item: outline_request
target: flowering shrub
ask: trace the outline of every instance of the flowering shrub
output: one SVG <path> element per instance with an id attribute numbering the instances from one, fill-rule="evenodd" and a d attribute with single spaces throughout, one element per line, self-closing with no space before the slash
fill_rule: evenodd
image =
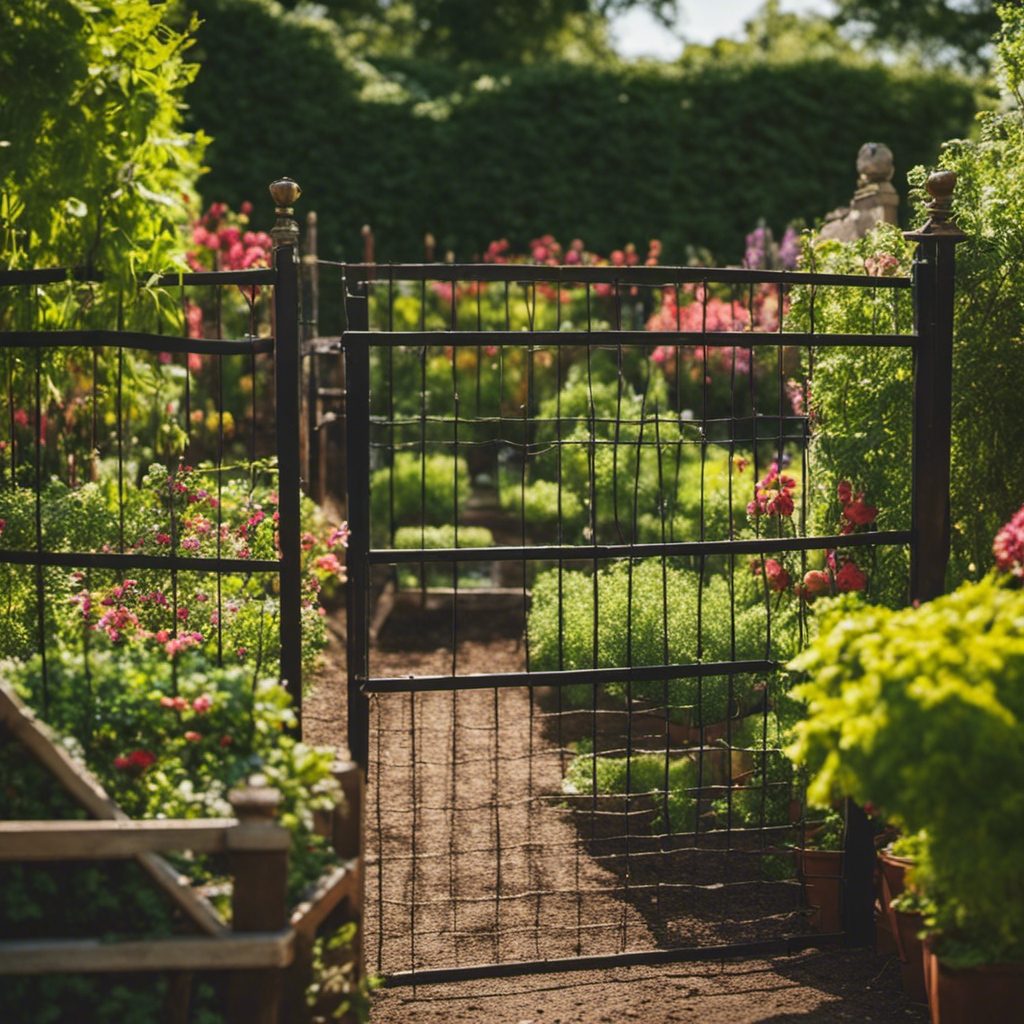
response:
<path id="1" fill-rule="evenodd" d="M 816 598 L 867 589 L 868 577 L 856 564 L 853 553 L 830 549 L 824 552 L 822 566 L 804 572 L 800 581 L 794 585 L 792 579 L 800 574 L 795 570 L 795 553 L 780 557 L 782 561 L 771 558 L 751 562 L 751 569 L 755 578 L 762 579 L 768 591 L 779 595 L 777 603 L 789 592 L 804 601 L 813 602 Z M 787 529 L 783 523 L 791 522 L 795 507 L 793 497 L 797 481 L 790 475 L 780 471 L 774 462 L 768 472 L 756 485 L 755 496 L 746 509 L 753 523 L 760 528 L 767 518 L 775 523 L 767 532 L 782 536 Z M 849 534 L 859 527 L 874 523 L 879 509 L 866 505 L 864 492 L 854 492 L 849 481 L 841 481 L 836 491 L 841 507 L 841 535 Z M 794 563 L 787 569 L 786 561 Z"/>
<path id="2" fill-rule="evenodd" d="M 236 270 L 271 266 L 272 239 L 266 232 L 246 230 L 253 207 L 251 201 L 241 203 L 239 214 L 235 214 L 225 203 L 214 202 L 192 225 L 191 240 L 194 247 L 187 252 L 186 260 L 193 271 L 213 270 Z"/>
<path id="3" fill-rule="evenodd" d="M 213 662 L 245 664 L 258 673 L 274 674 L 279 650 L 275 574 L 242 575 L 141 569 L 126 579 L 110 571 L 72 572 L 51 567 L 45 570 L 47 631 L 70 645 L 85 644 L 98 649 L 136 647 L 156 651 L 169 660 L 192 648 Z M 218 482 L 209 469 L 180 466 L 173 472 L 159 464 L 152 466 L 138 488 L 124 486 L 117 506 L 117 488 L 101 481 L 73 490 L 53 480 L 44 494 L 46 544 L 50 551 L 117 551 L 123 535 L 125 550 L 147 553 L 175 552 L 186 557 L 277 558 L 277 497 L 267 465 L 255 468 L 253 477 Z M 303 499 L 302 559 L 305 578 L 302 617 L 304 665 L 309 670 L 326 639 L 318 593 L 330 592 L 344 581 L 344 566 L 337 558 L 347 544 L 347 526 L 327 523 L 308 499 Z M 6 564 L 0 567 L 0 594 L 5 600 L 10 627 L 0 642 L 0 654 L 22 656 L 35 649 L 38 641 L 38 612 L 34 581 Z M 34 495 L 27 489 L 0 490 L 0 508 L 4 521 L 0 544 L 13 550 L 35 547 Z M 254 485 L 254 476 L 271 481 Z"/>
<path id="4" fill-rule="evenodd" d="M 760 414 L 779 414 L 778 363 L 775 352 L 747 347 L 710 345 L 676 346 L 656 345 L 650 356 L 652 362 L 665 376 L 679 408 L 689 408 L 712 420 L 744 419 L 755 409 Z M 779 290 L 766 285 L 734 294 L 727 289 L 685 283 L 663 289 L 659 306 L 646 322 L 646 329 L 651 331 L 736 332 L 770 332 L 779 330 Z M 793 415 L 792 403 L 787 402 L 782 410 L 784 415 Z M 782 317 L 788 313 L 788 297 L 783 296 Z M 731 437 L 742 424 L 732 423 Z M 754 384 L 754 394 L 751 400 L 751 376 Z"/>
<path id="5" fill-rule="evenodd" d="M 329 841 L 314 831 L 314 811 L 332 808 L 339 794 L 330 771 L 334 753 L 316 750 L 289 737 L 283 730 L 295 720 L 286 691 L 273 679 L 254 678 L 251 669 L 236 666 L 218 669 L 192 651 L 172 665 L 158 650 L 135 648 L 77 651 L 61 647 L 48 651 L 46 718 L 73 756 L 84 762 L 110 795 L 133 817 L 231 817 L 227 792 L 256 774 L 282 794 L 278 820 L 292 832 L 287 893 L 291 904 L 298 902 L 327 866 L 337 862 Z M 53 875 L 54 866 L 0 866 L 6 938 L 64 935 L 94 935 L 97 926 L 121 937 L 167 935 L 177 930 L 171 908 L 140 871 L 114 864 L 92 883 L 109 886 L 108 904 L 74 865 L 58 865 L 56 878 L 66 880 L 69 889 L 43 886 L 40 875 Z M 82 816 L 42 772 L 24 772 L 25 759 L 0 756 L 0 792 L 5 792 L 5 816 L 46 819 Z M 230 920 L 230 884 L 221 862 L 211 856 L 169 855 L 175 867 L 195 884 L 205 885 L 219 911 Z M 36 711 L 42 712 L 44 683 L 41 659 L 0 661 L 0 674 Z M 81 901 L 72 908 L 66 904 L 71 893 L 78 893 Z"/>

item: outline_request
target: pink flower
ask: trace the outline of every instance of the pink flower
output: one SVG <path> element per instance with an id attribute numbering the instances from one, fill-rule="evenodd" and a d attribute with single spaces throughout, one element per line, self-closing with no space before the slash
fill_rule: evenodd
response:
<path id="1" fill-rule="evenodd" d="M 164 533 L 158 533 L 156 536 L 156 540 L 157 544 L 162 545 L 169 545 L 171 540 L 170 536 Z"/>
<path id="2" fill-rule="evenodd" d="M 188 705 L 187 701 L 182 697 L 174 697 L 164 696 L 160 698 L 160 705 L 166 708 L 176 710 L 186 710 Z"/>
<path id="3" fill-rule="evenodd" d="M 994 540 L 993 549 L 997 567 L 1002 571 L 1011 573 L 1018 577 L 1024 577 L 1024 508 L 1023 506 L 997 534 Z"/>
<path id="4" fill-rule="evenodd" d="M 223 747 L 230 746 L 232 742 L 232 738 L 228 735 L 224 735 L 219 739 L 219 744 Z"/>
<path id="5" fill-rule="evenodd" d="M 847 561 L 836 575 L 836 588 L 840 593 L 854 591 L 860 591 L 866 589 L 867 581 L 865 576 L 852 561 Z"/>
<path id="6" fill-rule="evenodd" d="M 778 562 L 772 559 L 766 559 L 764 565 L 765 576 L 768 585 L 771 590 L 779 592 L 786 590 L 789 586 L 791 581 L 790 575 L 786 569 L 781 566 Z"/>
<path id="7" fill-rule="evenodd" d="M 240 206 L 240 211 L 242 214 L 247 216 L 251 214 L 253 209 L 253 204 L 248 201 L 244 201 Z"/>
<path id="8" fill-rule="evenodd" d="M 28 415 L 22 408 L 15 411 L 13 418 L 15 424 L 18 426 L 24 427 L 28 425 Z"/>
<path id="9" fill-rule="evenodd" d="M 344 573 L 344 568 L 333 553 L 329 553 L 317 557 L 314 562 L 317 569 L 331 573 Z"/>
<path id="10" fill-rule="evenodd" d="M 840 482 L 837 488 L 837 495 L 840 502 L 845 506 L 852 500 L 852 487 L 849 481 L 845 480 Z"/>
<path id="11" fill-rule="evenodd" d="M 193 700 L 193 710 L 199 714 L 203 714 L 209 711 L 213 704 L 212 698 L 208 695 L 203 694 Z"/>
<path id="12" fill-rule="evenodd" d="M 143 769 L 155 763 L 157 759 L 156 755 L 149 751 L 140 749 L 132 752 L 127 759 L 129 766 Z"/>
<path id="13" fill-rule="evenodd" d="M 201 734 L 192 730 L 184 732 L 184 739 L 189 742 L 198 742 L 202 739 Z"/>
<path id="14" fill-rule="evenodd" d="M 804 592 L 811 597 L 831 593 L 831 581 L 828 574 L 819 570 L 812 570 L 805 574 L 803 581 Z"/>
<path id="15" fill-rule="evenodd" d="M 334 530 L 328 542 L 328 547 L 333 547 L 339 544 L 347 548 L 350 535 L 350 531 L 347 522 L 344 522 Z"/>

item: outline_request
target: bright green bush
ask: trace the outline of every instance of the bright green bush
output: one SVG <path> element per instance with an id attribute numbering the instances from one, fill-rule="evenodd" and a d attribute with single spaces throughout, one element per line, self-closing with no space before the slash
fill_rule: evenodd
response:
<path id="1" fill-rule="evenodd" d="M 458 545 L 456 542 L 456 529 L 454 525 L 443 526 L 411 527 L 403 527 L 396 530 L 394 544 L 395 549 L 411 549 L 426 548 L 443 549 L 459 547 L 488 547 L 495 542 L 490 530 L 482 527 L 460 526 L 457 532 Z"/>
<path id="2" fill-rule="evenodd" d="M 528 627 L 531 667 L 537 670 L 575 669 L 672 664 L 722 661 L 736 659 L 787 657 L 795 648 L 795 606 L 772 610 L 771 651 L 767 650 L 766 609 L 762 601 L 746 606 L 734 604 L 726 578 L 716 576 L 700 588 L 697 572 L 664 566 L 658 558 L 633 562 L 621 561 L 597 572 L 596 653 L 595 640 L 594 576 L 587 572 L 551 570 L 539 575 L 533 588 Z M 667 707 L 673 719 L 689 721 L 691 725 L 709 725 L 727 717 L 731 701 L 747 695 L 753 682 L 745 677 L 706 676 L 664 681 L 644 679 L 642 671 L 629 687 L 624 683 L 607 684 L 607 692 L 624 701 L 628 697 Z M 568 703 L 585 706 L 593 701 L 593 687 L 575 683 L 562 689 Z M 700 633 L 698 639 L 698 599 L 700 603 Z"/>
<path id="3" fill-rule="evenodd" d="M 696 762 L 688 758 L 671 758 L 663 754 L 637 754 L 630 758 L 605 756 L 582 753 L 569 762 L 563 782 L 563 792 L 574 795 L 591 794 L 623 796 L 644 794 L 653 797 L 658 812 L 651 825 L 656 829 L 665 829 L 665 808 L 668 813 L 667 830 L 674 833 L 690 831 L 694 828 L 697 805 L 693 792 L 699 780 Z"/>
<path id="4" fill-rule="evenodd" d="M 928 924 L 943 931 L 943 954 L 974 962 L 1019 959 L 1024 953 L 1024 906 L 1019 897 L 1024 878 L 1024 806 L 1019 785 L 1024 762 L 1024 591 L 1010 589 L 994 575 L 915 608 L 898 612 L 876 607 L 861 607 L 850 597 L 829 607 L 816 641 L 790 664 L 808 677 L 794 692 L 808 703 L 808 718 L 797 726 L 792 755 L 813 772 L 809 798 L 826 803 L 841 794 L 872 805 L 907 832 L 925 831 L 928 837 L 916 879 L 937 906 Z"/>
<path id="5" fill-rule="evenodd" d="M 450 524 L 457 519 L 470 495 L 470 475 L 464 459 L 441 454 L 428 454 L 425 458 L 417 453 L 396 453 L 392 466 L 376 470 L 371 477 L 371 533 L 376 542 L 388 539 L 392 526 L 417 525 L 439 526 Z"/>

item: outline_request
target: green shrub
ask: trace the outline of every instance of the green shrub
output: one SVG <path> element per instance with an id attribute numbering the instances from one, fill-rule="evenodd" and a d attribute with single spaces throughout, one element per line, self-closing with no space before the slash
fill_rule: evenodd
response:
<path id="1" fill-rule="evenodd" d="M 464 459 L 441 454 L 422 455 L 404 452 L 396 454 L 392 465 L 376 471 L 371 476 L 371 534 L 376 543 L 388 540 L 392 527 L 416 525 L 440 526 L 452 523 L 458 516 L 470 495 L 470 480 L 468 468 Z"/>
<path id="2" fill-rule="evenodd" d="M 533 588 L 528 630 L 531 668 L 538 670 L 576 669 L 694 663 L 732 660 L 735 646 L 735 659 L 759 659 L 795 651 L 795 615 L 792 611 L 772 612 L 772 645 L 768 651 L 765 606 L 759 602 L 746 607 L 733 603 L 727 581 L 717 576 L 700 588 L 697 572 L 669 567 L 656 558 L 633 562 L 619 561 L 597 573 L 596 653 L 595 640 L 594 576 L 588 572 L 551 570 L 539 575 Z M 730 711 L 730 701 L 747 696 L 753 683 L 748 677 L 704 676 L 663 681 L 646 679 L 640 671 L 634 681 L 610 683 L 604 689 L 617 699 L 643 700 L 667 708 L 673 719 L 704 726 L 724 719 Z M 562 689 L 568 703 L 584 707 L 593 701 L 593 686 L 574 683 Z M 698 644 L 698 600 L 700 604 L 700 635 Z"/>
<path id="3" fill-rule="evenodd" d="M 663 754 L 638 754 L 628 758 L 602 756 L 584 752 L 569 762 L 563 782 L 563 792 L 568 794 L 631 795 L 643 794 L 653 796 L 658 813 L 652 823 L 655 828 L 665 828 L 664 813 L 668 809 L 668 830 L 675 833 L 689 831 L 694 827 L 697 802 L 692 793 L 698 782 L 697 764 L 689 758 L 671 758 Z"/>
<path id="4" fill-rule="evenodd" d="M 395 549 L 416 549 L 423 548 L 440 549 L 486 547 L 493 545 L 494 539 L 490 530 L 482 527 L 460 526 L 457 532 L 458 543 L 456 546 L 456 529 L 454 525 L 411 527 L 403 527 L 396 530 L 394 544 Z"/>
<path id="5" fill-rule="evenodd" d="M 811 222 L 850 198 L 856 152 L 865 139 L 881 138 L 896 147 L 901 169 L 932 160 L 942 139 L 966 133 L 977 105 L 973 84 L 947 73 L 801 57 L 791 62 L 713 61 L 691 68 L 650 63 L 588 66 L 552 62 L 464 75 L 409 63 L 391 75 L 354 59 L 343 36 L 323 19 L 315 22 L 263 0 L 192 0 L 200 16 L 200 72 L 186 94 L 195 124 L 212 136 L 203 195 L 233 204 L 262 194 L 280 172 L 279 153 L 289 153 L 289 172 L 304 186 L 303 206 L 318 211 L 322 255 L 334 259 L 358 257 L 361 225 L 373 224 L 379 259 L 420 259 L 426 231 L 463 260 L 483 253 L 491 240 L 508 236 L 518 251 L 547 232 L 565 239 L 581 236 L 592 250 L 605 253 L 623 244 L 623 224 L 637 244 L 658 236 L 672 262 L 685 262 L 685 244 L 709 248 L 723 263 L 740 261 L 744 236 L 762 215 L 777 231 L 797 216 Z M 276 152 L 248 152 L 267 122 L 276 127 Z M 245 67 L 250 88 L 239 91 L 223 67 Z M 337 160 L 337 138 L 360 159 Z"/>
<path id="6" fill-rule="evenodd" d="M 993 575 L 915 608 L 898 611 L 860 605 L 849 597 L 829 607 L 816 641 L 790 665 L 808 675 L 795 694 L 808 702 L 808 718 L 797 726 L 792 755 L 812 771 L 809 798 L 825 803 L 842 794 L 871 805 L 906 832 L 924 831 L 927 837 L 916 879 L 937 907 L 928 924 L 943 931 L 943 952 L 981 960 L 1014 960 L 1024 955 L 1024 907 L 1019 898 L 1024 860 L 1024 807 L 1018 782 L 1024 772 L 1024 631 L 1024 591 L 1011 590 Z"/>

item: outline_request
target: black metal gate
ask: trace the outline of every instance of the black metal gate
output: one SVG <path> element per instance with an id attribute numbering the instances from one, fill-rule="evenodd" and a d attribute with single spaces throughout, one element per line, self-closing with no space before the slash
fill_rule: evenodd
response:
<path id="1" fill-rule="evenodd" d="M 896 552 L 909 561 L 911 596 L 940 593 L 948 543 L 949 382 L 954 234 L 922 234 L 913 278 L 669 267 L 492 265 L 350 265 L 343 267 L 348 324 L 343 337 L 347 396 L 349 740 L 353 756 L 369 770 L 367 952 L 391 983 L 780 951 L 863 935 L 871 926 L 870 837 L 861 811 L 846 807 L 841 866 L 823 873 L 843 877 L 839 917 L 821 906 L 821 879 L 798 858 L 807 833 L 825 824 L 778 749 L 787 701 L 781 667 L 807 634 L 807 589 L 783 606 L 784 590 L 828 552 Z M 862 532 L 814 529 L 806 497 L 814 482 L 804 401 L 817 353 L 826 348 L 902 347 L 913 360 L 913 419 L 902 438 L 913 448 L 914 494 L 907 521 Z M 868 333 L 824 335 L 815 330 L 815 294 L 829 287 L 885 296 L 886 317 Z M 810 314 L 796 331 L 786 313 L 791 288 L 803 288 Z M 833 588 L 842 564 L 822 567 Z"/>

